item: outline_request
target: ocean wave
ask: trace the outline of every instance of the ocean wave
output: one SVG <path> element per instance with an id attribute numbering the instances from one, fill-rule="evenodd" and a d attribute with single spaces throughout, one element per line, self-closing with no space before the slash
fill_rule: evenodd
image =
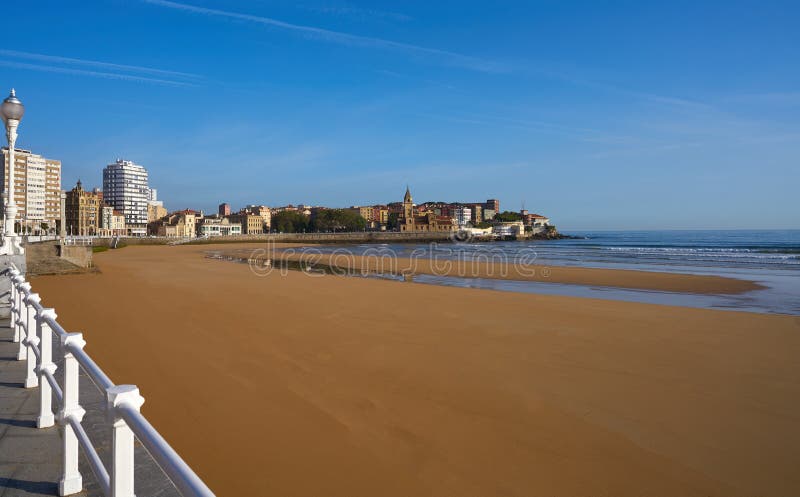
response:
<path id="1" fill-rule="evenodd" d="M 701 254 L 733 256 L 739 255 L 749 257 L 759 257 L 758 253 L 769 256 L 796 257 L 796 254 L 800 254 L 800 249 L 766 248 L 743 248 L 739 247 L 735 248 L 719 247 L 599 247 L 603 250 L 618 252 L 651 253 L 654 254 Z"/>

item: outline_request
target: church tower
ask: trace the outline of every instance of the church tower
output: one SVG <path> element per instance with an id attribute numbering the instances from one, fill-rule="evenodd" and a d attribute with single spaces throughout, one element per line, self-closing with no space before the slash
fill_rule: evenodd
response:
<path id="1" fill-rule="evenodd" d="M 403 208 L 404 222 L 402 228 L 403 231 L 414 231 L 414 223 L 413 200 L 408 185 L 403 200 Z"/>

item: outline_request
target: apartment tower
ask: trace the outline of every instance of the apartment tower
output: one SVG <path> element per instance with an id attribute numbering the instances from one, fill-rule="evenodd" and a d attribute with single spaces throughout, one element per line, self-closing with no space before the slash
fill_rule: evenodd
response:
<path id="1" fill-rule="evenodd" d="M 131 235 L 146 235 L 146 229 L 148 221 L 148 203 L 151 198 L 151 191 L 148 185 L 148 173 L 144 167 L 127 160 L 117 159 L 117 161 L 105 167 L 103 171 L 103 187 L 104 203 L 111 206 L 124 215 L 126 224 L 131 230 Z"/>
<path id="2" fill-rule="evenodd" d="M 14 176 L 15 182 L 15 202 L 18 208 L 17 220 L 20 224 L 20 233 L 38 233 L 56 228 L 56 224 L 61 221 L 61 161 L 48 159 L 27 150 L 16 148 Z M 2 147 L 3 163 L 1 183 L 5 192 L 8 191 L 8 147 Z M 4 211 L 4 205 L 0 205 L 0 211 Z"/>

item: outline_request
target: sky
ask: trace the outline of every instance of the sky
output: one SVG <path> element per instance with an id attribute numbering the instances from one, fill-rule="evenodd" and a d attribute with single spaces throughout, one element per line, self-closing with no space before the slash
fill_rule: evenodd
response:
<path id="1" fill-rule="evenodd" d="M 381 2 L 325 0 L 185 0 L 32 0 L 4 3 L 4 19 L 14 19 L 13 35 L 0 38 L 0 90 L 5 94 L 13 86 L 26 107 L 17 146 L 62 161 L 62 188 L 69 189 L 81 178 L 85 187 L 101 186 L 103 166 L 121 157 L 145 166 L 167 209 L 195 208 L 214 212 L 218 203 L 281 205 L 300 203 L 341 207 L 400 201 L 408 184 L 416 201 L 476 202 L 498 197 L 503 210 L 527 209 L 547 216 L 561 229 L 715 229 L 800 228 L 800 2 L 492 1 Z"/>

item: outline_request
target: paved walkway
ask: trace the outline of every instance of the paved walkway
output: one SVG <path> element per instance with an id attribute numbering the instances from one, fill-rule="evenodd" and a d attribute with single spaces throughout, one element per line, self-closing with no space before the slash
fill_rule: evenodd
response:
<path id="1" fill-rule="evenodd" d="M 22 382 L 25 376 L 25 361 L 16 361 L 18 344 L 12 342 L 13 333 L 6 320 L 0 326 L 0 496 L 57 495 L 57 484 L 59 476 L 61 438 L 57 427 L 36 429 L 36 418 L 38 414 L 39 388 L 25 389 Z"/>
<path id="2" fill-rule="evenodd" d="M 22 382 L 25 376 L 25 361 L 16 361 L 18 344 L 13 342 L 13 332 L 8 326 L 8 319 L 0 322 L 0 497 L 49 496 L 58 495 L 58 481 L 60 476 L 62 439 L 58 425 L 50 428 L 38 429 L 36 425 L 39 403 L 39 388 L 24 389 Z M 80 385 L 81 405 L 87 412 L 82 423 L 106 466 L 110 468 L 110 429 L 105 419 L 104 395 L 81 370 Z M 135 454 L 136 490 L 137 497 L 170 497 L 179 496 L 178 492 L 138 441 Z M 75 495 L 91 497 L 103 495 L 85 458 L 81 457 L 80 468 L 84 481 L 84 491 Z M 62 384 L 63 365 L 57 362 L 56 379 Z M 54 340 L 53 356 L 61 356 L 60 345 Z"/>

